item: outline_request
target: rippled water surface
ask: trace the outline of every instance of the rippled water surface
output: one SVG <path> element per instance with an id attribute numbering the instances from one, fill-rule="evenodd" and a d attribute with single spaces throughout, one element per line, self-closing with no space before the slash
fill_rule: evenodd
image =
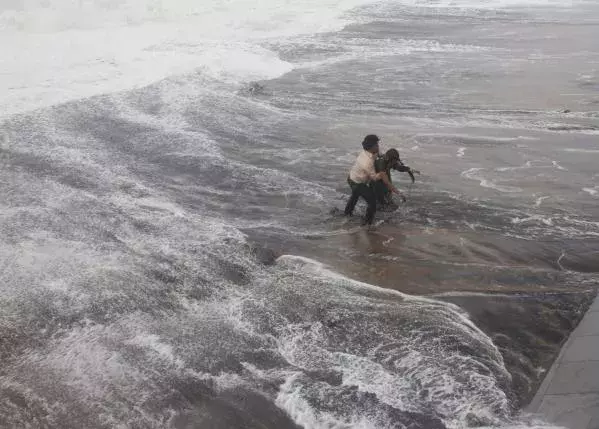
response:
<path id="1" fill-rule="evenodd" d="M 565 339 L 595 294 L 599 264 L 599 10 L 593 1 L 527 0 L 411 1 L 216 1 L 203 6 L 191 1 L 90 1 L 77 4 L 16 0 L 0 5 L 0 146 L 0 428 L 381 428 L 552 427 L 522 412 Z M 397 147 L 406 164 L 423 171 L 414 185 L 398 172 L 393 179 L 409 198 L 395 213 L 377 213 L 378 225 L 372 232 L 358 228 L 359 220 L 337 216 L 349 193 L 344 180 L 366 133 L 380 134 L 383 148 Z"/>

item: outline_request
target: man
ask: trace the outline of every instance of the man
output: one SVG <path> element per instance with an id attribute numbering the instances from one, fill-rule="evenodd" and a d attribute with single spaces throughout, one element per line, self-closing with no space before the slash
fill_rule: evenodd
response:
<path id="1" fill-rule="evenodd" d="M 407 172 L 410 176 L 413 184 L 415 181 L 414 173 L 419 174 L 421 173 L 417 170 L 413 169 L 403 164 L 396 149 L 390 149 L 383 155 L 379 155 L 375 161 L 375 170 L 377 173 L 381 172 L 385 172 L 390 183 L 392 183 L 391 176 L 391 169 L 401 172 Z M 391 198 L 390 191 L 386 184 L 382 180 L 378 180 L 373 184 L 377 203 L 381 206 L 395 206 Z M 405 197 L 402 197 L 405 203 Z"/>
<path id="2" fill-rule="evenodd" d="M 375 135 L 367 135 L 362 143 L 363 150 L 359 155 L 349 173 L 348 182 L 351 188 L 352 192 L 351 196 L 347 203 L 345 210 L 345 215 L 351 216 L 360 197 L 364 198 L 368 205 L 366 213 L 362 225 L 372 225 L 376 211 L 376 198 L 374 189 L 372 183 L 380 180 L 391 193 L 401 194 L 391 183 L 386 172 L 375 172 L 375 158 L 379 151 L 378 143 L 380 139 Z"/>

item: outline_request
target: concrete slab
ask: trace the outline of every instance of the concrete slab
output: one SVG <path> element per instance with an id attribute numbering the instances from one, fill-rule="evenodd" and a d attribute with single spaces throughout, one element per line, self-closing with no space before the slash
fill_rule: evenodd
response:
<path id="1" fill-rule="evenodd" d="M 576 337 L 584 336 L 589 335 L 599 335 L 599 311 L 594 311 L 592 312 L 588 312 L 583 319 L 572 335 Z M 596 305 L 597 300 L 595 300 Z"/>
<path id="2" fill-rule="evenodd" d="M 552 367 L 548 372 L 536 395 L 527 410 L 534 413 L 539 413 L 548 421 L 565 427 L 569 429 L 599 429 L 599 297 L 596 297 L 592 305 L 578 326 L 565 343 Z"/>
<path id="3" fill-rule="evenodd" d="M 589 394 L 581 395 L 576 394 L 572 395 L 545 395 L 538 411 L 541 414 L 552 422 L 570 429 L 589 429 L 595 419 L 599 418 L 599 394 Z"/>
<path id="4" fill-rule="evenodd" d="M 570 343 L 561 358 L 561 362 L 567 362 L 598 361 L 595 365 L 599 365 L 599 335 L 589 336 L 575 337 Z"/>
<path id="5" fill-rule="evenodd" d="M 568 362 L 559 364 L 547 389 L 546 394 L 550 395 L 563 394 L 599 393 L 599 361 L 589 362 Z"/>

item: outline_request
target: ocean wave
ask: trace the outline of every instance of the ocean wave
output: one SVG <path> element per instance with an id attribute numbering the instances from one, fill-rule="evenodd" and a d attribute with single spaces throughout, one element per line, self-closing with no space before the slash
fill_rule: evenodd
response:
<path id="1" fill-rule="evenodd" d="M 6 6 L 0 10 L 0 32 L 5 35 L 0 46 L 4 56 L 2 82 L 9 90 L 0 106 L 4 116 L 94 95 L 142 87 L 169 76 L 193 72 L 202 68 L 208 75 L 225 79 L 234 84 L 251 80 L 273 78 L 291 70 L 292 66 L 261 46 L 267 40 L 337 30 L 349 22 L 342 16 L 345 11 L 366 2 L 361 0 L 285 2 L 285 14 L 280 13 L 281 3 L 268 2 L 252 6 L 251 13 L 246 13 L 247 5 L 244 0 L 224 1 L 202 5 L 186 0 L 170 1 L 128 0 L 120 3 L 96 1 L 73 4 L 52 0 L 27 2 L 26 7 Z M 55 61 L 56 46 L 69 46 L 69 50 L 62 52 L 60 64 Z"/>

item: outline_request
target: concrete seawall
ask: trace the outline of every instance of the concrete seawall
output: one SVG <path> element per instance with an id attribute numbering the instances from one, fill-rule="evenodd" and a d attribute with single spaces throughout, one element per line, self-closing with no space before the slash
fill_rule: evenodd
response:
<path id="1" fill-rule="evenodd" d="M 598 295 L 578 326 L 569 337 L 530 405 L 526 411 L 540 414 L 546 420 L 570 429 L 599 429 L 599 297 Z"/>

